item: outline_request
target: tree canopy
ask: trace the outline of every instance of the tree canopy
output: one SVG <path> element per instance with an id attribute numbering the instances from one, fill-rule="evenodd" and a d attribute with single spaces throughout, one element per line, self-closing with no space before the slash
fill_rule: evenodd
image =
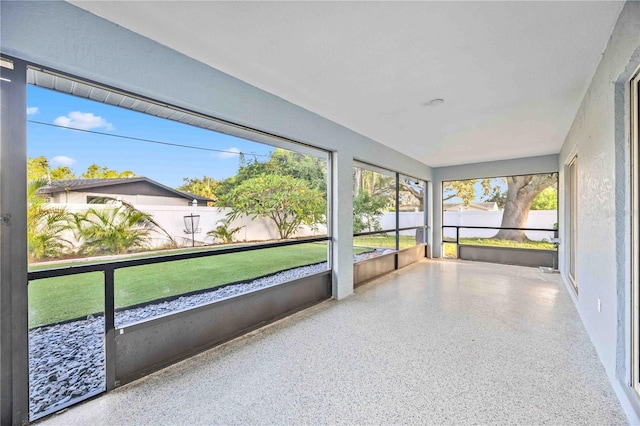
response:
<path id="1" fill-rule="evenodd" d="M 202 179 L 198 178 L 189 178 L 187 177 L 183 178 L 183 185 L 176 188 L 176 189 L 209 198 L 216 199 L 216 189 L 219 183 L 214 179 L 205 175 Z"/>
<path id="2" fill-rule="evenodd" d="M 371 195 L 369 192 L 361 190 L 354 198 L 353 203 L 353 213 L 354 219 L 353 223 L 354 233 L 362 232 L 366 230 L 371 231 L 377 231 L 381 229 L 379 219 L 383 213 L 388 204 L 388 200 L 386 197 L 379 195 Z"/>
<path id="3" fill-rule="evenodd" d="M 41 179 L 50 179 L 54 180 L 69 179 L 75 179 L 76 177 L 75 173 L 67 166 L 59 166 L 55 168 L 51 168 L 49 162 L 45 156 L 40 156 L 36 157 L 30 157 L 27 161 L 27 181 L 35 181 Z"/>
<path id="4" fill-rule="evenodd" d="M 476 195 L 475 190 L 475 185 L 478 181 L 478 179 L 467 179 L 469 180 L 448 181 L 443 183 L 443 202 L 450 200 L 457 197 L 461 199 L 464 205 L 469 205 L 470 202 L 474 200 Z"/>
<path id="5" fill-rule="evenodd" d="M 326 161 L 315 157 L 282 149 L 277 147 L 270 155 L 268 160 L 262 162 L 255 159 L 246 162 L 242 161 L 236 175 L 223 180 L 216 182 L 213 194 L 218 201 L 216 206 L 223 207 L 231 207 L 229 194 L 246 180 L 252 179 L 264 175 L 289 176 L 306 181 L 311 189 L 316 189 L 322 194 L 322 198 L 326 198 Z M 205 195 L 198 192 L 193 192 L 199 195 Z"/>
<path id="6" fill-rule="evenodd" d="M 105 166 L 100 166 L 94 163 L 92 163 L 85 172 L 81 174 L 81 177 L 89 179 L 92 178 L 125 178 L 134 177 L 137 175 L 129 170 L 119 172 L 114 169 L 111 169 Z"/>
<path id="7" fill-rule="evenodd" d="M 69 166 L 60 166 L 52 168 L 48 160 L 45 156 L 29 157 L 27 163 L 27 181 L 33 181 L 41 179 L 49 180 L 55 180 L 76 179 L 76 174 Z M 94 163 L 89 166 L 85 172 L 80 175 L 81 178 L 119 178 L 134 177 L 137 175 L 131 171 L 127 170 L 120 172 Z"/>
<path id="8" fill-rule="evenodd" d="M 558 206 L 558 196 L 556 186 L 551 186 L 546 188 L 536 196 L 531 205 L 531 210 L 557 210 Z"/>
<path id="9" fill-rule="evenodd" d="M 318 189 L 312 188 L 307 181 L 291 176 L 286 176 L 270 174 L 263 174 L 257 177 L 245 180 L 225 196 L 225 201 L 233 210 L 228 214 L 229 222 L 241 216 L 246 216 L 253 219 L 260 216 L 269 218 L 275 223 L 281 239 L 287 239 L 292 235 L 304 224 L 312 227 L 323 222 L 326 211 L 326 202 L 324 196 Z"/>

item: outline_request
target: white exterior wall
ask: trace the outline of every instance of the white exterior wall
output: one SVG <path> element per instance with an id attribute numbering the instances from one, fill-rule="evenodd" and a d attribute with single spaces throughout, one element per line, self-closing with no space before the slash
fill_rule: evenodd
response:
<path id="1" fill-rule="evenodd" d="M 567 280 L 567 244 L 560 246 L 559 265 L 580 316 L 617 393 L 632 422 L 640 422 L 637 398 L 629 389 L 630 375 L 630 301 L 631 240 L 629 112 L 629 80 L 640 63 L 640 2 L 627 2 L 621 14 L 561 150 L 559 161 L 560 171 L 560 221 L 561 239 L 567 240 L 566 181 L 567 165 L 574 155 L 578 154 L 577 247 L 576 277 L 579 289 L 577 295 Z M 598 298 L 601 302 L 601 312 L 598 311 Z"/>
<path id="2" fill-rule="evenodd" d="M 185 198 L 158 196 L 136 195 L 118 195 L 95 192 L 82 192 L 74 191 L 72 192 L 64 192 L 58 193 L 53 196 L 51 201 L 54 203 L 81 204 L 87 204 L 87 196 L 96 197 L 101 197 L 114 198 L 119 196 L 122 201 L 135 205 L 159 205 L 182 206 L 188 206 L 190 201 Z"/>
<path id="3" fill-rule="evenodd" d="M 142 195 L 135 195 L 133 196 L 121 196 L 122 200 L 139 207 L 143 206 L 152 205 L 159 205 L 182 206 L 184 207 L 189 206 L 191 200 L 185 198 L 171 197 L 154 196 Z"/>

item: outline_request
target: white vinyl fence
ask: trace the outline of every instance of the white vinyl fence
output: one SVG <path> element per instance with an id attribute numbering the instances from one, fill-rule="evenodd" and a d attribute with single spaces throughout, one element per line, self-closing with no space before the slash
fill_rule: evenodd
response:
<path id="1" fill-rule="evenodd" d="M 419 212 L 400 212 L 399 223 L 399 228 L 406 228 L 420 226 L 425 226 L 424 212 Z M 380 226 L 382 230 L 395 229 L 396 225 L 395 221 L 396 219 L 395 212 L 386 212 L 380 218 Z M 412 236 L 416 234 L 416 230 L 410 230 L 408 231 L 401 231 L 399 235 L 405 235 Z M 367 227 L 363 232 L 370 231 Z"/>
<path id="2" fill-rule="evenodd" d="M 134 207 L 152 216 L 155 221 L 180 245 L 187 246 L 192 245 L 192 235 L 186 231 L 184 217 L 192 214 L 200 216 L 195 235 L 196 245 L 209 244 L 216 242 L 213 236 L 208 236 L 207 232 L 215 229 L 220 224 L 226 221 L 226 215 L 231 210 L 227 208 L 221 209 L 213 207 L 170 206 L 158 205 L 142 205 Z M 258 217 L 254 221 L 244 216 L 228 224 L 228 228 L 243 227 L 240 231 L 234 234 L 234 241 L 240 242 L 249 241 L 263 241 L 279 239 L 279 234 L 275 225 L 271 219 Z M 57 204 L 51 203 L 51 207 L 64 207 L 71 213 L 83 212 L 90 208 L 113 208 L 113 205 L 78 204 Z M 326 235 L 326 226 L 318 224 L 318 230 L 313 230 L 307 226 L 303 226 L 292 236 L 293 238 Z M 150 244 L 151 248 L 159 248 L 167 245 L 169 239 L 161 232 L 152 232 Z"/>
<path id="3" fill-rule="evenodd" d="M 153 216 L 154 220 L 180 245 L 191 245 L 192 235 L 186 232 L 184 217 L 192 214 L 200 216 L 195 236 L 196 245 L 215 243 L 214 237 L 208 236 L 207 232 L 213 230 L 220 224 L 226 221 L 226 216 L 230 209 L 219 209 L 214 207 L 169 206 L 159 205 L 143 205 L 135 207 Z M 258 217 L 254 221 L 244 216 L 228 224 L 228 228 L 243 227 L 234 236 L 234 241 L 243 242 L 277 240 L 279 236 L 276 226 L 271 219 Z M 443 225 L 460 226 L 479 226 L 500 227 L 503 211 L 448 211 L 443 214 Z M 530 211 L 527 228 L 539 228 L 552 229 L 557 221 L 557 211 Z M 420 226 L 424 225 L 424 212 L 400 212 L 400 228 Z M 327 235 L 326 225 L 318 225 L 318 229 L 314 230 L 307 226 L 302 226 L 293 236 L 294 238 Z M 491 237 L 498 231 L 493 229 L 460 229 L 460 237 Z M 112 208 L 112 206 L 98 206 L 94 204 L 52 204 L 51 207 L 64 207 L 72 213 L 85 211 L 90 208 Z M 380 224 L 382 229 L 395 229 L 395 211 L 382 214 Z M 162 233 L 153 232 L 151 236 L 151 248 L 164 247 L 169 242 Z M 548 240 L 553 237 L 553 232 L 527 231 L 527 237 L 532 240 Z M 455 229 L 450 228 L 443 231 L 445 237 L 455 238 Z M 401 235 L 415 235 L 415 230 L 401 231 Z M 74 236 L 68 236 L 72 241 Z"/>
<path id="4" fill-rule="evenodd" d="M 446 226 L 475 226 L 500 227 L 503 215 L 503 211 L 447 211 L 443 213 L 443 224 Z M 526 228 L 553 229 L 558 220 L 556 210 L 534 210 L 529 212 Z M 471 238 L 476 237 L 489 238 L 496 234 L 498 230 L 492 229 L 460 229 L 460 238 Z M 539 241 L 545 239 L 547 241 L 554 237 L 553 232 L 541 231 L 526 231 L 528 239 Z M 443 231 L 443 237 L 455 238 L 455 228 L 445 228 Z"/>

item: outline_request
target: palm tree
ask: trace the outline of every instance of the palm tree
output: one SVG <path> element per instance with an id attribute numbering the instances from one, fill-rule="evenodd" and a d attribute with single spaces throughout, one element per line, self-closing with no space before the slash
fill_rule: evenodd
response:
<path id="1" fill-rule="evenodd" d="M 207 232 L 207 236 L 212 236 L 216 239 L 221 241 L 226 244 L 233 243 L 234 238 L 234 234 L 240 231 L 244 226 L 230 228 L 228 221 L 220 221 L 215 229 Z"/>
<path id="2" fill-rule="evenodd" d="M 71 216 L 65 208 L 54 208 L 49 205 L 39 192 L 41 188 L 47 185 L 47 180 L 43 179 L 28 182 L 27 191 L 27 228 L 28 250 L 30 261 L 42 259 L 59 257 L 72 247 L 72 243 L 63 237 L 64 231 L 70 230 L 70 220 Z"/>
<path id="3" fill-rule="evenodd" d="M 84 212 L 75 215 L 74 223 L 76 232 L 76 239 L 85 241 L 80 249 L 86 254 L 120 254 L 135 249 L 148 247 L 151 232 L 156 231 L 163 232 L 174 245 L 176 241 L 156 222 L 151 215 L 138 210 L 130 204 L 117 201 L 115 207 L 91 208 Z M 93 201 L 97 203 L 113 202 L 117 200 L 106 198 Z"/>

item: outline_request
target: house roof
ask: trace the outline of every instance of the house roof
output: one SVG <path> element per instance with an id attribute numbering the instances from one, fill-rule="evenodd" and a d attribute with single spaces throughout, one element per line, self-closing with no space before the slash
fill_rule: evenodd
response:
<path id="1" fill-rule="evenodd" d="M 155 181 L 145 177 L 134 177 L 130 178 L 104 178 L 54 180 L 49 184 L 41 188 L 38 192 L 51 194 L 68 191 L 77 191 L 97 189 L 101 187 L 121 185 L 128 185 L 139 182 L 145 182 L 173 194 L 177 197 L 188 199 L 190 201 L 196 199 L 199 203 L 203 203 L 215 201 L 216 200 L 191 193 L 174 189 Z"/>

